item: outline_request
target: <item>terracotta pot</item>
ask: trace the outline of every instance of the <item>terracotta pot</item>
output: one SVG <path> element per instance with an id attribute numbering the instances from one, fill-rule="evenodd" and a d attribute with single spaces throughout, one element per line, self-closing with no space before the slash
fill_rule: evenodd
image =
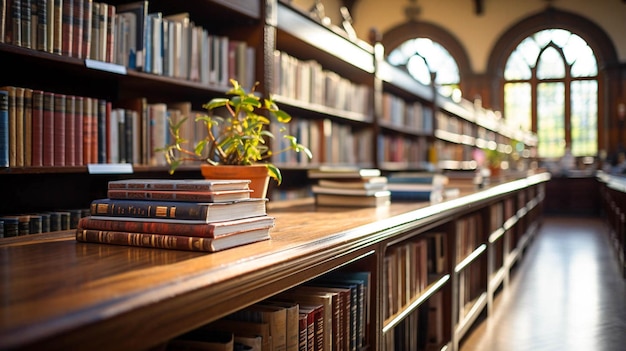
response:
<path id="1" fill-rule="evenodd" d="M 250 197 L 263 198 L 267 197 L 267 193 L 269 182 L 269 174 L 265 165 L 234 166 L 226 165 L 213 166 L 206 164 L 201 164 L 201 172 L 204 178 L 209 179 L 251 179 L 250 187 L 253 191 Z"/>

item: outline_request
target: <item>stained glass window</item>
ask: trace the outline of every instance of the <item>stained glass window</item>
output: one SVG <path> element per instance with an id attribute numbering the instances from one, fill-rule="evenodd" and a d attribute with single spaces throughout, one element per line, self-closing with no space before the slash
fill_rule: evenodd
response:
<path id="1" fill-rule="evenodd" d="M 555 158 L 562 157 L 569 142 L 573 156 L 595 156 L 597 152 L 598 132 L 597 126 L 598 112 L 598 84 L 597 79 L 598 69 L 597 60 L 593 51 L 580 36 L 563 29 L 548 29 L 536 33 L 524 39 L 510 55 L 505 67 L 504 78 L 504 113 L 506 118 L 513 123 L 537 133 L 539 141 L 538 148 L 539 157 Z"/>
<path id="2" fill-rule="evenodd" d="M 408 40 L 389 53 L 388 58 L 388 62 L 394 66 L 403 67 L 417 80 L 423 84 L 428 85 L 432 83 L 432 76 L 434 75 L 434 82 L 442 94 L 447 96 L 451 96 L 455 89 L 459 89 L 460 78 L 459 69 L 455 60 L 452 56 L 442 45 L 427 38 L 417 38 Z"/>

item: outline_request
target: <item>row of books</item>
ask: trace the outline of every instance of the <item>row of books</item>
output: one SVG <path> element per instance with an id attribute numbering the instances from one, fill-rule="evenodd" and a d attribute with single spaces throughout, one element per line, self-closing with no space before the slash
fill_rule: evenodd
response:
<path id="1" fill-rule="evenodd" d="M 149 1 L 143 0 L 116 5 L 88 0 L 14 0 L 2 2 L 0 10 L 0 42 L 61 55 L 115 64 L 145 72 L 215 85 L 228 86 L 228 78 L 235 78 L 246 87 L 255 83 L 255 49 L 244 42 L 220 35 L 212 34 L 192 21 L 188 13 L 165 15 L 158 11 L 149 11 Z"/>
<path id="2" fill-rule="evenodd" d="M 201 139 L 203 130 L 193 127 L 193 112 L 189 102 L 148 104 L 146 98 L 134 98 L 112 103 L 103 99 L 72 95 L 14 86 L 0 87 L 0 167 L 61 166 L 76 166 L 99 163 L 126 163 L 160 165 L 166 165 L 164 156 L 156 152 L 157 148 L 165 146 L 170 140 L 168 117 L 177 122 L 183 118 L 188 118 L 181 129 L 182 137 L 192 141 Z"/>
<path id="3" fill-rule="evenodd" d="M 406 350 L 442 350 L 446 349 L 446 340 L 449 340 L 449 336 L 444 335 L 444 325 L 445 321 L 444 317 L 442 292 L 438 291 L 425 302 L 406 316 L 402 321 L 391 330 L 383 335 L 383 350 L 387 351 Z"/>
<path id="4" fill-rule="evenodd" d="M 317 181 L 312 187 L 312 191 L 317 206 L 335 206 L 358 207 L 381 207 L 390 205 L 391 194 L 387 188 L 387 177 L 383 176 L 379 169 L 371 168 L 335 167 L 323 167 L 316 169 L 308 170 L 308 177 Z"/>
<path id="5" fill-rule="evenodd" d="M 420 131 L 427 133 L 432 133 L 434 125 L 432 109 L 418 101 L 412 102 L 408 102 L 403 99 L 388 92 L 384 92 L 382 99 L 382 109 L 381 122 L 394 126 Z"/>
<path id="6" fill-rule="evenodd" d="M 319 120 L 313 120 L 301 118 L 294 116 L 291 123 L 286 126 L 288 134 L 296 137 L 301 144 L 308 146 L 314 156 L 310 159 L 297 153 L 283 153 L 276 156 L 272 161 L 277 164 L 292 165 L 312 165 L 327 164 L 331 165 L 348 164 L 363 164 L 370 161 L 373 151 L 372 136 L 373 130 L 366 128 L 361 130 L 357 130 L 346 124 L 333 121 L 329 119 Z M 279 143 L 274 149 L 280 150 L 288 146 L 289 139 L 277 139 L 272 142 Z M 273 123 L 270 127 L 273 135 L 279 135 L 279 129 L 284 127 Z"/>
<path id="7" fill-rule="evenodd" d="M 407 136 L 392 134 L 377 134 L 378 153 L 377 158 L 381 163 L 389 162 L 392 163 L 401 163 L 410 168 L 415 168 L 420 165 L 427 163 L 429 161 L 428 156 L 429 147 L 428 146 L 428 141 L 424 138 L 407 137 Z"/>
<path id="8" fill-rule="evenodd" d="M 38 234 L 64 230 L 68 230 L 77 228 L 80 219 L 88 215 L 88 209 L 66 209 L 68 210 L 50 211 L 25 214 L 8 215 L 0 216 L 0 238 L 20 236 L 32 234 Z"/>
<path id="9" fill-rule="evenodd" d="M 315 60 L 300 60 L 284 52 L 276 50 L 274 54 L 274 76 L 272 90 L 275 94 L 291 99 L 297 100 L 301 103 L 309 103 L 329 107 L 343 111 L 349 111 L 366 116 L 371 110 L 373 95 L 371 88 L 365 85 L 352 82 L 336 73 L 324 68 Z"/>
<path id="10" fill-rule="evenodd" d="M 366 271 L 340 271 L 331 273 L 244 308 L 225 317 L 175 338 L 163 346 L 164 350 L 197 349 L 207 350 L 310 351 L 319 350 L 356 351 L 367 347 L 370 318 L 370 299 L 371 273 Z"/>
<path id="11" fill-rule="evenodd" d="M 108 181 L 107 198 L 92 200 L 89 216 L 80 219 L 76 233 L 76 241 L 108 244 L 182 250 L 213 252 L 251 243 L 270 239 L 269 231 L 274 227 L 274 218 L 266 214 L 266 198 L 251 198 L 248 180 L 185 179 L 181 180 L 161 179 L 125 179 Z"/>

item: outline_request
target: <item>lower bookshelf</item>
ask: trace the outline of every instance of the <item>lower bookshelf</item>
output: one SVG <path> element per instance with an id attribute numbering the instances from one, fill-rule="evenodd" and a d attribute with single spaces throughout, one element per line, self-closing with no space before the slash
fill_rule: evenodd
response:
<path id="1" fill-rule="evenodd" d="M 514 201 L 515 206 L 521 205 L 526 210 L 515 209 L 518 219 L 508 230 L 517 233 L 514 250 L 524 250 L 520 243 L 529 243 L 524 235 L 541 219 L 537 211 L 543 198 L 543 185 L 549 178 L 549 174 L 541 173 L 475 191 L 464 192 L 459 197 L 438 203 L 392 203 L 390 207 L 345 209 L 315 207 L 312 199 L 270 202 L 267 212 L 277 219 L 270 240 L 210 254 L 192 252 L 94 244 L 77 242 L 72 231 L 0 239 L 0 257 L 2 261 L 0 300 L 2 312 L 0 319 L 0 350 L 58 350 L 77 349 L 104 350 L 154 350 L 176 337 L 334 272 L 368 272 L 370 277 L 368 307 L 369 323 L 365 325 L 361 350 L 390 350 L 387 336 L 394 334 L 396 340 L 415 331 L 423 335 L 414 340 L 419 350 L 446 347 L 455 351 L 464 334 L 488 299 L 488 231 L 485 224 L 489 218 L 488 208 L 499 201 L 524 193 L 524 201 Z M 402 251 L 404 259 L 417 264 L 418 269 L 387 270 L 385 261 L 395 251 Z M 457 256 L 468 232 L 474 232 L 473 249 L 464 257 Z M 391 290 L 397 290 L 404 300 L 392 309 L 385 302 Z M 469 222 L 476 227 L 467 232 L 459 223 L 468 218 L 480 218 Z"/>

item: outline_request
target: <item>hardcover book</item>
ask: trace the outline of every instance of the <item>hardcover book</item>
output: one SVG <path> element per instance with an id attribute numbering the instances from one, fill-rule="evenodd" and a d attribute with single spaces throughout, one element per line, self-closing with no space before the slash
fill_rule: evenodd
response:
<path id="1" fill-rule="evenodd" d="M 179 223 L 168 223 L 149 221 L 123 221 L 99 219 L 90 216 L 82 217 L 79 221 L 79 226 L 83 228 L 107 231 L 118 231 L 168 234 L 177 235 L 215 238 L 235 233 L 257 229 L 272 228 L 275 223 L 275 218 L 266 215 L 261 216 L 214 222 L 197 224 Z"/>
<path id="2" fill-rule="evenodd" d="M 251 190 L 234 190 L 212 191 L 205 192 L 195 191 L 168 191 L 146 190 L 132 190 L 116 189 L 114 190 L 108 190 L 107 195 L 110 199 L 139 199 L 153 201 L 172 201 L 195 202 L 226 202 L 251 198 L 250 197 Z"/>
<path id="3" fill-rule="evenodd" d="M 375 177 L 380 177 L 382 173 L 379 169 L 362 168 L 346 167 L 321 167 L 321 168 L 308 171 L 308 177 L 312 179 L 316 179 L 325 178 L 329 179 L 336 178 L 346 178 L 359 179 Z"/>
<path id="4" fill-rule="evenodd" d="M 9 110 L 8 101 L 8 91 L 4 90 L 0 90 L 0 167 L 9 167 L 9 123 L 8 108 Z"/>
<path id="5" fill-rule="evenodd" d="M 357 207 L 381 207 L 390 205 L 391 195 L 390 191 L 386 190 L 378 191 L 373 195 L 351 195 L 327 194 L 319 193 L 315 194 L 315 201 L 316 205 L 321 206 Z"/>
<path id="6" fill-rule="evenodd" d="M 229 190 L 244 190 L 248 189 L 250 181 L 245 179 L 235 180 L 200 179 L 126 179 L 122 180 L 108 181 L 108 190 L 119 189 L 143 189 L 165 191 L 197 191 L 201 192 Z"/>
<path id="7" fill-rule="evenodd" d="M 107 218 L 111 220 L 134 221 L 143 221 L 148 220 L 155 221 L 193 223 L 205 223 L 266 215 L 266 198 L 253 198 L 229 202 L 190 202 L 111 199 L 106 198 L 92 201 L 90 208 L 90 214 L 100 219 Z"/>
<path id="8" fill-rule="evenodd" d="M 87 229 L 79 227 L 76 231 L 76 240 L 82 242 L 98 243 L 131 246 L 192 251 L 215 252 L 234 247 L 270 239 L 269 228 L 263 228 L 226 235 L 215 238 L 187 236 L 153 233 L 142 233 L 115 231 L 105 231 L 94 229 Z"/>

